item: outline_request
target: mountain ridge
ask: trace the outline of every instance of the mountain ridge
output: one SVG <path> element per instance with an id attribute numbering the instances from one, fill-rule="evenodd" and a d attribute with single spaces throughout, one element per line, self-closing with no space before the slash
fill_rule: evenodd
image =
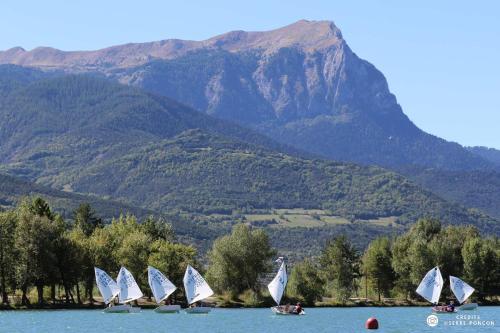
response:
<path id="1" fill-rule="evenodd" d="M 50 48 L 39 48 L 26 52 L 19 48 L 0 52 L 0 63 L 11 63 L 57 71 L 98 73 L 120 82 L 148 90 L 154 93 L 172 98 L 195 109 L 258 131 L 281 143 L 330 159 L 369 165 L 373 164 L 394 169 L 410 165 L 455 170 L 494 169 L 496 165 L 487 159 L 466 149 L 460 145 L 429 134 L 418 128 L 404 113 L 395 96 L 390 92 L 386 78 L 375 66 L 357 56 L 350 48 L 333 22 L 301 20 L 285 27 L 263 32 L 234 31 L 201 41 L 185 41 L 173 39 L 147 43 L 125 44 L 95 51 L 79 51 L 65 52 Z"/>
<path id="2" fill-rule="evenodd" d="M 200 41 L 173 39 L 167 39 L 155 42 L 131 43 L 113 46 L 93 51 L 64 51 L 51 47 L 38 47 L 28 51 L 21 47 L 16 47 L 0 52 L 0 64 L 12 64 L 37 67 L 52 68 L 79 67 L 105 65 L 114 65 L 120 67 L 127 67 L 140 65 L 155 59 L 171 59 L 202 48 L 218 48 L 234 52 L 246 51 L 251 48 L 262 48 L 269 52 L 275 51 L 280 48 L 298 45 L 304 47 L 312 52 L 319 47 L 325 48 L 342 41 L 341 31 L 330 21 L 313 21 L 301 20 L 287 26 L 263 32 L 257 31 L 249 32 L 238 30 L 229 32 Z M 241 45 L 242 40 L 249 45 Z"/>
<path id="3" fill-rule="evenodd" d="M 186 210 L 196 213 L 224 211 L 229 212 L 245 209 L 306 208 L 328 209 L 337 214 L 355 219 L 391 217 L 405 225 L 423 216 L 440 216 L 445 223 L 468 223 L 476 225 L 486 232 L 498 233 L 498 222 L 492 218 L 456 205 L 452 205 L 394 173 L 377 167 L 363 167 L 352 164 L 297 157 L 272 149 L 273 143 L 263 147 L 258 141 L 261 137 L 230 123 L 207 116 L 166 98 L 152 95 L 136 89 L 93 77 L 72 75 L 65 77 L 40 80 L 11 92 L 0 103 L 0 138 L 6 143 L 1 146 L 3 159 L 0 170 L 27 178 L 58 189 L 69 188 L 76 192 L 112 197 L 121 201 L 156 211 Z"/>

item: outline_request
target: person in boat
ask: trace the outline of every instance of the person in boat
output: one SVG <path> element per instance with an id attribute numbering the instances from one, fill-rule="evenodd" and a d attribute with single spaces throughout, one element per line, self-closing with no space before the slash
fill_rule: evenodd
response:
<path id="1" fill-rule="evenodd" d="M 454 302 L 452 299 L 449 304 L 446 308 L 446 311 L 450 312 L 454 312 L 455 308 Z"/>
<path id="2" fill-rule="evenodd" d="M 288 304 L 285 306 L 285 310 L 283 310 L 287 313 L 291 312 L 290 311 L 290 304 Z"/>
<path id="3" fill-rule="evenodd" d="M 302 307 L 300 302 L 298 302 L 295 307 L 293 312 L 297 314 L 300 314 L 302 311 Z"/>

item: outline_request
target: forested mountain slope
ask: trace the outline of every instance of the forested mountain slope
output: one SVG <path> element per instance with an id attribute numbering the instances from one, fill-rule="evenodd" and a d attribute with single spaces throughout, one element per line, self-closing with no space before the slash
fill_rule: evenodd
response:
<path id="1" fill-rule="evenodd" d="M 3 171 L 24 177 L 55 188 L 113 198 L 158 211 L 182 210 L 192 212 L 226 212 L 238 209 L 319 208 L 330 210 L 334 214 L 355 220 L 382 217 L 394 217 L 401 224 L 414 222 L 420 216 L 440 217 L 445 223 L 468 223 L 477 225 L 484 231 L 497 233 L 497 221 L 485 215 L 471 212 L 457 205 L 453 205 L 422 189 L 401 176 L 376 167 L 363 167 L 351 164 L 309 159 L 283 153 L 281 146 L 260 135 L 230 123 L 207 116 L 169 99 L 148 94 L 137 89 L 86 76 L 70 76 L 34 82 L 10 92 L 0 102 L 0 152 Z"/>

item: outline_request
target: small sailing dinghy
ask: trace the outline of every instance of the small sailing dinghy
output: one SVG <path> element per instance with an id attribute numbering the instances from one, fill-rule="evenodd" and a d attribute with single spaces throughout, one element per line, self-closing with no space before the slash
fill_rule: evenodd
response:
<path id="1" fill-rule="evenodd" d="M 287 306 L 281 306 L 280 303 L 286 287 L 287 281 L 287 277 L 286 266 L 284 258 L 280 257 L 276 262 L 281 262 L 281 266 L 273 280 L 268 284 L 268 289 L 271 296 L 278 305 L 271 308 L 271 309 L 275 314 L 280 315 L 304 315 L 305 313 L 301 308 L 298 313 L 295 306 L 285 305 Z"/>
<path id="2" fill-rule="evenodd" d="M 111 313 L 138 313 L 141 309 L 138 307 L 134 307 L 127 303 L 129 303 L 142 297 L 143 295 L 133 276 L 125 267 L 121 267 L 117 279 L 117 284 L 119 288 L 119 292 L 118 296 L 120 305 L 115 306 L 111 306 L 105 309 L 104 312 Z"/>
<path id="3" fill-rule="evenodd" d="M 186 296 L 188 303 L 191 307 L 185 309 L 186 313 L 193 314 L 205 314 L 211 311 L 211 307 L 203 306 L 191 306 L 195 303 L 213 295 L 214 293 L 210 287 L 204 279 L 199 272 L 189 265 L 188 265 L 186 269 L 185 274 L 183 280 Z"/>
<path id="4" fill-rule="evenodd" d="M 120 289 L 117 284 L 105 271 L 98 268 L 94 267 L 95 271 L 96 283 L 105 304 L 109 305 L 119 293 Z M 115 307 L 111 306 L 104 311 L 109 312 L 111 311 L 107 310 Z"/>
<path id="5" fill-rule="evenodd" d="M 148 266 L 148 281 L 156 302 L 159 304 L 166 299 L 177 289 L 168 279 L 164 274 L 157 269 L 151 266 Z M 165 304 L 157 307 L 154 311 L 158 313 L 179 313 L 180 309 L 180 305 L 173 305 Z"/>
<path id="6" fill-rule="evenodd" d="M 452 313 L 457 310 L 448 306 L 438 306 L 440 296 L 442 291 L 443 285 L 443 279 L 439 267 L 435 267 L 426 273 L 426 274 L 420 283 L 416 291 L 420 295 L 428 301 L 433 304 L 432 311 L 435 313 Z"/>
<path id="7" fill-rule="evenodd" d="M 453 293 L 461 305 L 458 309 L 461 310 L 474 310 L 478 307 L 478 303 L 467 303 L 463 304 L 467 300 L 475 290 L 474 288 L 469 285 L 465 282 L 458 278 L 450 275 L 450 286 Z"/>

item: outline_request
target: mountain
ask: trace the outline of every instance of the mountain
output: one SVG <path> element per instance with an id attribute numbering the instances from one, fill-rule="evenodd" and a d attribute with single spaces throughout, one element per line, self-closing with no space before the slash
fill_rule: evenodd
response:
<path id="1" fill-rule="evenodd" d="M 500 150 L 499 150 L 492 148 L 485 147 L 481 147 L 475 146 L 477 147 L 466 147 L 469 151 L 493 163 L 498 166 L 500 166 Z"/>
<path id="2" fill-rule="evenodd" d="M 383 169 L 302 157 L 283 152 L 283 147 L 262 136 L 232 123 L 205 115 L 167 98 L 157 96 L 129 87 L 86 75 L 70 76 L 38 80 L 11 91 L 0 102 L 0 170 L 56 188 L 114 199 L 147 209 L 164 212 L 178 211 L 203 214 L 228 213 L 238 210 L 293 208 L 323 209 L 352 221 L 388 218 L 403 226 L 423 216 L 433 216 L 453 224 L 476 224 L 482 231 L 498 234 L 498 221 L 478 212 L 469 211 L 458 205 L 451 204 L 417 186 L 401 176 Z"/>
<path id="3" fill-rule="evenodd" d="M 412 167 L 400 170 L 401 173 L 418 184 L 442 197 L 448 201 L 457 203 L 466 207 L 478 209 L 500 220 L 500 172 L 483 170 L 463 171 L 455 171 L 432 169 L 425 169 Z"/>
<path id="4" fill-rule="evenodd" d="M 395 168 L 411 165 L 453 170 L 489 169 L 494 167 L 493 163 L 461 146 L 426 133 L 414 125 L 403 112 L 395 97 L 389 90 L 385 77 L 370 63 L 360 58 L 349 48 L 340 31 L 332 22 L 303 20 L 282 28 L 264 32 L 233 31 L 204 41 L 167 40 L 149 43 L 121 45 L 95 51 L 65 52 L 50 48 L 38 48 L 31 51 L 15 48 L 0 53 L 0 62 L 70 72 L 87 72 L 100 73 L 125 83 L 170 97 L 196 109 L 258 131 L 280 142 L 330 159 Z"/>
<path id="5" fill-rule="evenodd" d="M 95 210 L 98 216 L 107 219 L 128 213 L 133 214 L 140 218 L 153 213 L 152 211 L 141 208 L 128 205 L 110 200 L 104 200 L 98 197 L 66 192 L 58 190 L 38 184 L 33 183 L 11 176 L 0 174 L 0 209 L 7 209 L 12 208 L 18 203 L 21 198 L 29 196 L 41 196 L 46 200 L 54 210 L 62 214 L 63 216 L 72 218 L 73 211 L 82 203 L 89 203 Z"/>

